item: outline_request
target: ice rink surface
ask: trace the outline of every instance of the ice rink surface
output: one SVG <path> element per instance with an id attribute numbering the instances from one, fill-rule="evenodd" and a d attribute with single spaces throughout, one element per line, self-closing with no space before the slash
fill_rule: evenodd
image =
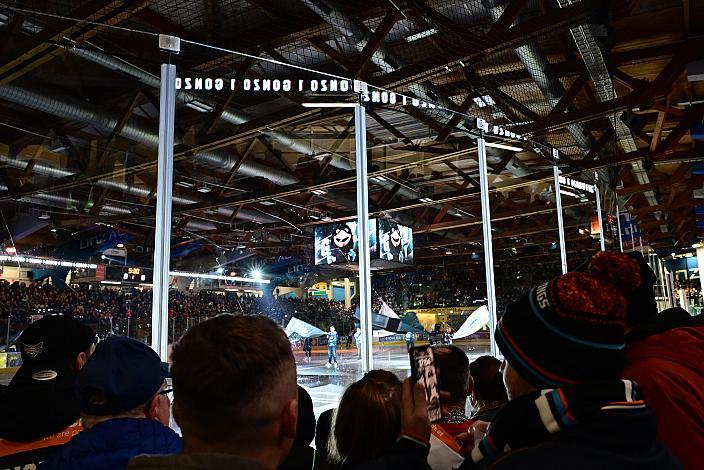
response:
<path id="1" fill-rule="evenodd" d="M 343 349 L 337 350 L 338 362 L 338 369 L 324 367 L 328 358 L 326 349 L 314 350 L 311 358 L 307 359 L 301 351 L 295 351 L 297 365 L 298 383 L 310 393 L 313 401 L 316 417 L 325 410 L 336 407 L 346 387 L 362 377 L 361 362 L 355 349 Z M 410 375 L 410 364 L 405 345 L 395 345 L 382 347 L 375 345 L 373 353 L 373 368 L 391 371 L 396 374 L 401 380 Z M 488 344 L 478 344 L 459 341 L 454 344 L 459 347 L 467 354 L 470 362 L 482 355 L 490 354 Z"/>

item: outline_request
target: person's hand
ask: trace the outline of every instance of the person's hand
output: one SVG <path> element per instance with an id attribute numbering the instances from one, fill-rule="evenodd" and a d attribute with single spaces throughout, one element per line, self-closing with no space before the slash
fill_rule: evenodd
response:
<path id="1" fill-rule="evenodd" d="M 409 436 L 427 443 L 429 442 L 431 430 L 428 414 L 424 386 L 420 383 L 412 384 L 411 379 L 407 378 L 403 384 L 401 415 L 401 434 Z"/>
<path id="2" fill-rule="evenodd" d="M 489 424 L 488 422 L 480 421 L 475 421 L 470 427 L 467 432 L 458 434 L 456 437 L 456 441 L 461 444 L 460 454 L 467 459 L 471 459 L 471 453 L 475 445 L 479 443 L 483 439 L 486 434 Z"/>

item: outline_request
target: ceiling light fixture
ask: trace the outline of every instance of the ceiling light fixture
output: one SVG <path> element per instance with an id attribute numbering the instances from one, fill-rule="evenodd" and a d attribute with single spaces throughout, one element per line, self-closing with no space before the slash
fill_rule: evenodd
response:
<path id="1" fill-rule="evenodd" d="M 209 193 L 211 192 L 211 188 L 206 184 L 204 184 L 198 188 L 197 191 L 204 194 Z"/>
<path id="2" fill-rule="evenodd" d="M 39 216 L 38 218 L 43 220 L 47 220 L 51 218 L 50 217 L 49 213 L 45 212 L 42 212 Z"/>
<path id="3" fill-rule="evenodd" d="M 485 146 L 490 147 L 501 149 L 517 152 L 525 150 L 523 148 L 504 144 L 491 142 L 485 142 Z"/>
<path id="4" fill-rule="evenodd" d="M 300 105 L 307 108 L 353 108 L 358 106 L 357 103 L 345 102 L 305 102 Z"/>
<path id="5" fill-rule="evenodd" d="M 409 43 L 412 42 L 428 37 L 437 33 L 438 33 L 438 30 L 434 28 L 430 28 L 411 35 L 405 38 L 405 41 Z"/>

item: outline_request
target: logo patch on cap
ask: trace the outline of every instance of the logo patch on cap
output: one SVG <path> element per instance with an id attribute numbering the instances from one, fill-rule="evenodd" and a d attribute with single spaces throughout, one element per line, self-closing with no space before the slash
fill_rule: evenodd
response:
<path id="1" fill-rule="evenodd" d="M 51 370 L 43 370 L 35 373 L 31 376 L 33 380 L 42 381 L 48 381 L 53 379 L 57 377 L 58 375 L 59 374 L 55 371 Z"/>
<path id="2" fill-rule="evenodd" d="M 23 349 L 25 353 L 31 358 L 35 358 L 40 355 L 43 351 L 43 341 L 36 344 L 30 345 L 23 343 L 22 344 Z"/>

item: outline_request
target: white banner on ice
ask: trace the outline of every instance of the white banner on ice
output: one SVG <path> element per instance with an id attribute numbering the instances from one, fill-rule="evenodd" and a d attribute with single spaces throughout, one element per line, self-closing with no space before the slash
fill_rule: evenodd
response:
<path id="1" fill-rule="evenodd" d="M 294 317 L 292 317 L 285 329 L 286 334 L 290 337 L 294 334 L 296 334 L 303 338 L 322 336 L 326 334 L 324 331 L 308 323 Z"/>
<path id="2" fill-rule="evenodd" d="M 373 333 L 373 337 L 376 338 L 381 338 L 400 334 L 398 333 L 390 332 L 386 330 L 374 330 Z"/>
<path id="3" fill-rule="evenodd" d="M 453 335 L 453 339 L 459 339 L 467 337 L 476 332 L 489 322 L 489 312 L 486 306 L 482 305 L 472 313 L 457 331 Z"/>
<path id="4" fill-rule="evenodd" d="M 380 308 L 379 314 L 385 316 L 398 319 L 400 317 L 382 300 L 381 310 Z"/>

